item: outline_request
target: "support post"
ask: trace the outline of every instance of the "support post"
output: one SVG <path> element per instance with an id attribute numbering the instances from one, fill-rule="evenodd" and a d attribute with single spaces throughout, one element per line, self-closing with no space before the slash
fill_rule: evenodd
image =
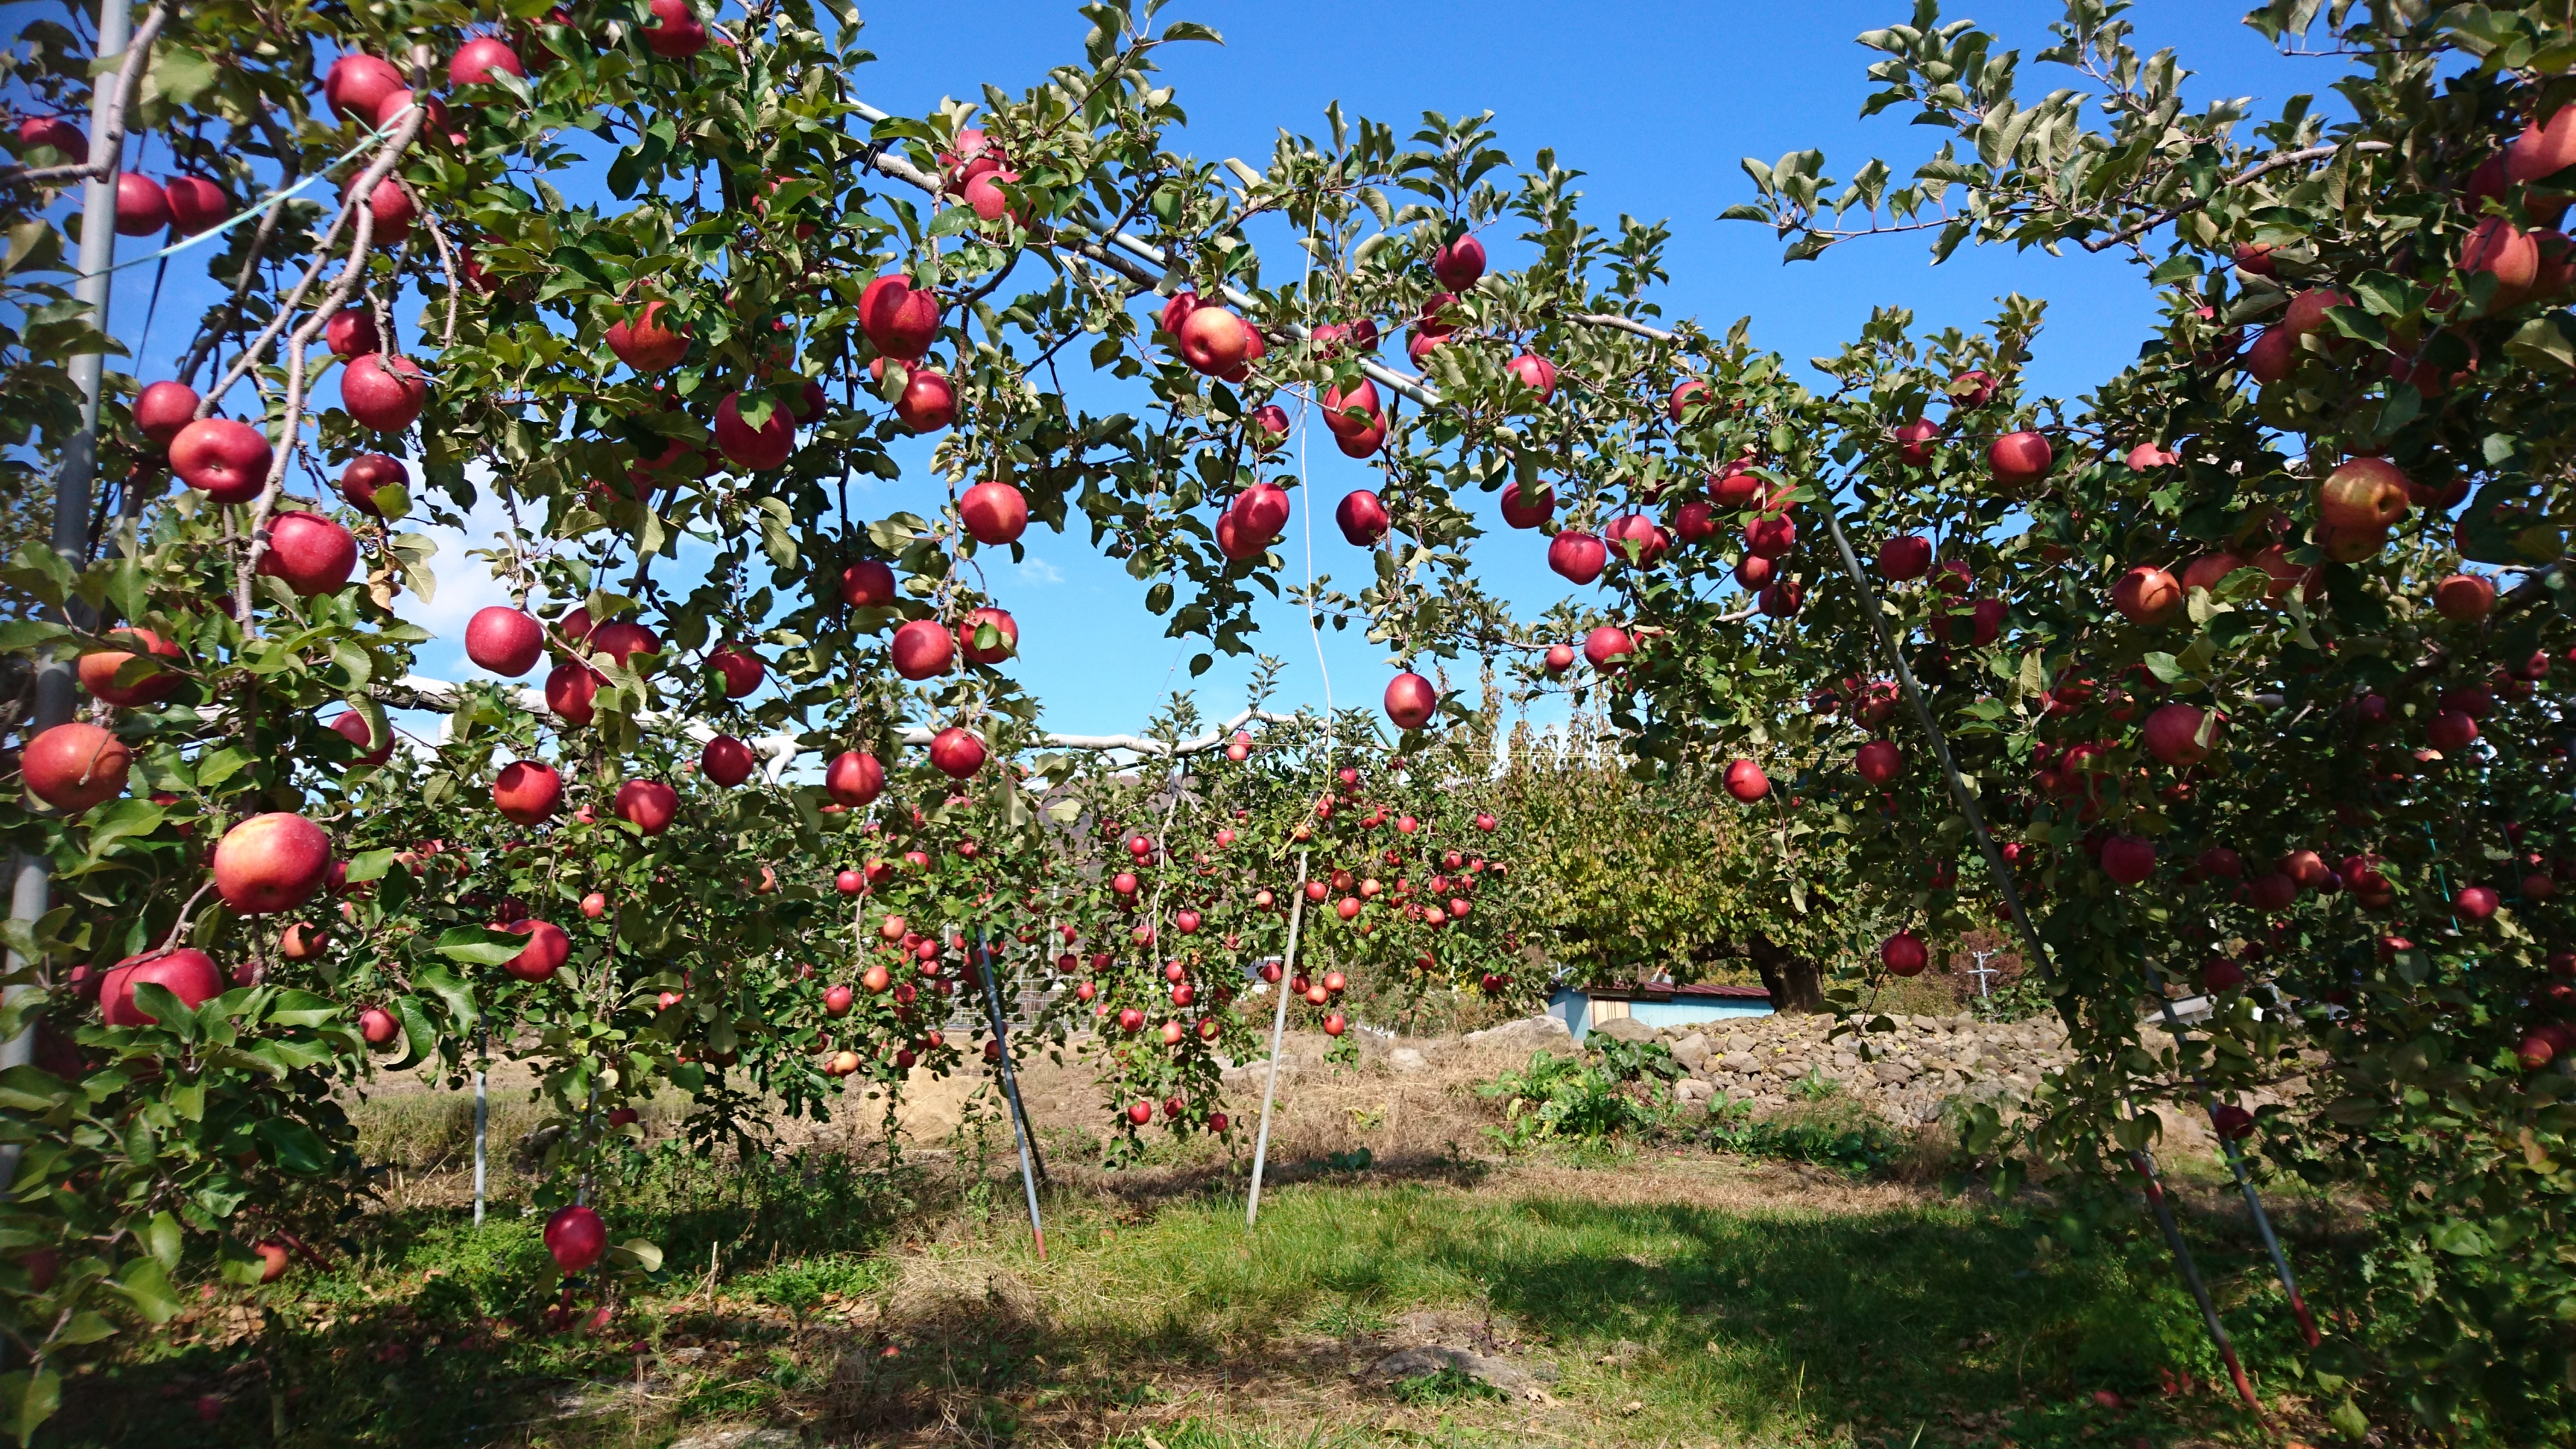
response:
<path id="1" fill-rule="evenodd" d="M 1019 1153 L 1025 1193 L 1037 1256 L 1045 1262 L 1046 1253 L 1033 1156 L 1033 1128 L 1029 1122 L 1017 1084 L 991 958 L 983 928 L 977 927 L 975 958 L 983 984 L 994 1041 L 999 1051 L 998 1060 Z"/>
<path id="2" fill-rule="evenodd" d="M 477 1229 L 483 1224 L 486 1212 L 488 1123 L 487 1071 L 488 1067 L 488 1037 L 478 1032 L 478 1061 L 474 1072 L 473 1221 Z"/>
<path id="3" fill-rule="evenodd" d="M 1820 504 L 1832 540 L 1876 642 L 1931 743 L 1944 778 L 1978 842 L 2029 960 L 2044 982 L 2054 980 L 2053 964 L 2030 919 L 2015 883 L 1985 821 L 1975 794 L 1962 776 L 1929 704 L 1888 630 L 1877 597 L 1841 525 L 1838 506 L 1830 496 Z M 2171 1252 L 2202 1310 L 2205 1325 L 2247 1403 L 2259 1412 L 2259 1404 L 2248 1386 L 2234 1350 L 2162 1190 L 2150 1155 L 2138 1150 L 2129 1156 L 2144 1180 L 2149 1201 Z"/>
<path id="4" fill-rule="evenodd" d="M 76 572 L 88 555 L 90 500 L 96 469 L 96 437 L 104 363 L 103 351 L 84 351 L 69 363 L 70 378 L 82 394 L 80 425 L 66 445 L 55 490 L 51 545 Z M 107 332 L 114 257 L 118 166 L 110 164 L 103 175 L 86 179 L 75 296 L 100 332 Z M 34 707 L 25 733 L 30 736 L 71 720 L 76 704 L 74 664 L 49 658 L 36 669 Z M 9 858 L 11 920 L 31 924 L 45 914 L 51 904 L 47 860 L 41 855 L 14 852 Z M 122 136 L 125 99 L 117 70 L 110 68 L 94 81 L 89 135 L 94 157 L 109 139 Z M 97 60 L 122 55 L 130 42 L 128 0 L 98 0 Z M 6 959 L 6 997 L 12 1003 L 41 988 L 25 978 L 39 966 L 11 952 Z M 0 1043 L 0 1070 L 26 1064 L 33 1056 L 33 1026 Z M 0 1148 L 0 1186 L 15 1178 L 19 1148 Z M 87 628 L 95 623 L 87 607 L 77 603 L 55 619 Z"/>
<path id="5" fill-rule="evenodd" d="M 1247 1230 L 1256 1227 L 1260 1196 L 1266 1164 L 1266 1151 L 1273 1114 L 1289 992 L 1300 934 L 1311 852 L 1301 851 L 1281 977 L 1277 984 L 1268 1073 L 1256 1142 L 1256 1149 L 1247 1204 Z"/>
<path id="6" fill-rule="evenodd" d="M 2215 1096 L 2199 1072 L 2190 1075 L 2211 1124 L 2213 1134 L 2248 1207 L 2253 1222 L 2273 1264 L 2310 1349 L 2321 1345 L 2321 1336 L 2298 1285 L 2246 1165 L 2234 1142 L 2219 1130 Z M 2178 1054 L 2189 1031 L 2169 1001 L 2162 998 L 2161 984 L 2149 979 L 2150 992 L 2158 998 L 2167 1031 L 2175 1037 Z"/>

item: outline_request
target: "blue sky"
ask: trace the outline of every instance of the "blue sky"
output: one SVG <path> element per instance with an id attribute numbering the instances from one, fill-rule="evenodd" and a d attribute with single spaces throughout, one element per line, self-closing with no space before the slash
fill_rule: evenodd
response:
<path id="1" fill-rule="evenodd" d="M 1562 165 L 1581 171 L 1591 219 L 1607 227 L 1623 212 L 1672 224 L 1665 312 L 1722 327 L 1750 314 L 1756 343 L 1797 359 L 1834 350 L 1879 304 L 1912 306 L 1925 327 L 1978 325 L 2009 290 L 2050 300 L 2033 374 L 2041 391 L 2072 395 L 2133 356 L 2153 308 L 2141 278 L 2116 260 L 1968 248 L 1936 270 L 1920 237 L 1857 243 L 1789 268 L 1767 228 L 1714 218 L 1752 193 L 1737 161 L 1819 146 L 1837 178 L 1877 153 L 1903 173 L 1938 141 L 1938 132 L 1904 125 L 1901 111 L 1860 122 L 1870 53 L 1851 42 L 1859 31 L 1907 19 L 1906 6 L 1882 0 L 1785 5 L 1309 3 L 1175 3 L 1160 19 L 1198 19 L 1220 30 L 1227 44 L 1176 46 L 1159 54 L 1191 122 L 1177 144 L 1202 157 L 1266 158 L 1279 128 L 1320 135 L 1328 101 L 1410 132 L 1422 111 L 1495 112 L 1501 141 L 1517 163 L 1553 146 Z M 1089 550 L 1087 529 L 1058 536 L 1038 527 L 1028 536 L 1030 562 L 987 571 L 1022 630 L 1015 672 L 1044 703 L 1050 728 L 1091 734 L 1138 728 L 1200 645 L 1167 639 L 1141 604 L 1143 587 Z M 879 59 L 854 78 L 860 98 L 896 113 L 919 113 L 993 83 L 1014 94 L 1078 52 L 1087 24 L 1066 0 L 949 0 L 869 9 L 864 40 Z M 2334 79 L 2334 62 L 2284 59 L 2240 22 L 2246 1 L 2169 0 L 2132 11 L 2143 50 L 2172 45 L 2198 74 L 2185 93 L 2195 106 L 2219 95 L 2255 97 L 2257 117 Z M 1331 505 L 1372 477 L 1322 440 L 1281 550 L 1291 580 L 1314 571 L 1356 581 L 1364 561 L 1330 525 Z M 459 644 L 464 617 L 497 597 L 453 536 L 443 540 L 439 599 L 410 611 L 443 637 L 424 651 L 423 673 L 470 678 Z M 1496 518 L 1477 556 L 1488 586 L 1531 614 L 1564 595 L 1535 535 L 1509 533 Z M 1288 661 L 1279 704 L 1322 704 L 1326 686 L 1299 612 L 1275 605 L 1263 611 L 1261 648 Z M 2015 2 L 1962 10 L 2022 52 L 2025 97 L 2068 83 L 2066 73 L 2030 63 L 2059 7 Z M 139 376 L 162 377 L 204 290 L 201 260 L 174 264 Z M 1356 635 L 1325 633 L 1334 703 L 1374 705 L 1391 668 Z M 1211 714 L 1239 708 L 1247 662 L 1223 661 L 1195 686 Z M 133 345 L 153 269 L 121 273 L 113 325 Z M 869 490 L 870 512 L 922 506 L 932 485 L 910 478 Z M 1484 238 L 1498 270 L 1525 264 L 1526 250 L 1499 227 Z M 156 240 L 125 242 L 128 256 L 151 251 Z M 157 153 L 143 169 L 167 174 Z"/>

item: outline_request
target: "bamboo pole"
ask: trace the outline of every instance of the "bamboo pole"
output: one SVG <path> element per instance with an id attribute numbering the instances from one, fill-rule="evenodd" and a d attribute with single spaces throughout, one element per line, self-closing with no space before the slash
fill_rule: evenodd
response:
<path id="1" fill-rule="evenodd" d="M 1247 1230 L 1256 1226 L 1277 1085 L 1290 983 L 1294 978 L 1294 964 L 1299 943 L 1311 851 L 1300 851 L 1296 889 L 1292 898 L 1291 915 L 1280 981 L 1273 983 L 1276 995 L 1268 1074 L 1256 1143 L 1256 1151 L 1247 1204 Z"/>
<path id="2" fill-rule="evenodd" d="M 1034 1134 L 1018 1088 L 985 932 L 980 925 L 977 929 L 975 956 L 984 990 L 994 1040 L 998 1048 L 998 1062 L 1017 1143 L 1027 1205 L 1038 1259 L 1045 1262 L 1046 1252 L 1032 1151 Z"/>

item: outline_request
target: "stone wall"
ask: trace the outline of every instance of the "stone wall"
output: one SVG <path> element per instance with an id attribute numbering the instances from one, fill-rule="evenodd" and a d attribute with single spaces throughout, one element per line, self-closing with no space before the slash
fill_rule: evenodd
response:
<path id="1" fill-rule="evenodd" d="M 1653 1040 L 1669 1045 L 1689 1075 L 1675 1086 L 1683 1103 L 1711 1102 L 1720 1095 L 1753 1102 L 1757 1115 L 1809 1099 L 1799 1086 L 1810 1079 L 1837 1084 L 1840 1092 L 1900 1126 L 1937 1121 L 1951 1099 L 2018 1101 L 2025 1099 L 2045 1072 L 2068 1061 L 2062 1026 L 2050 1017 L 2017 1023 L 1981 1022 L 1971 1017 L 1898 1016 L 1896 1031 L 1871 1037 L 1873 1060 L 1862 1061 L 1853 1039 L 1826 1040 L 1834 1021 L 1819 1015 L 1778 1015 L 1658 1029 L 1620 1018 L 1596 1024 L 1594 1034 L 1626 1040 Z"/>

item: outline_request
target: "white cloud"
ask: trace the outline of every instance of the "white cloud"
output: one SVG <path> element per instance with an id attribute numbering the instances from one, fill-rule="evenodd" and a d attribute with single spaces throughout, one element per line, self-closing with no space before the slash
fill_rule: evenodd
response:
<path id="1" fill-rule="evenodd" d="M 1065 582 L 1065 576 L 1056 568 L 1042 559 L 1033 556 L 1024 560 L 1018 567 L 1018 572 L 1023 582 L 1034 585 L 1056 585 Z"/>

